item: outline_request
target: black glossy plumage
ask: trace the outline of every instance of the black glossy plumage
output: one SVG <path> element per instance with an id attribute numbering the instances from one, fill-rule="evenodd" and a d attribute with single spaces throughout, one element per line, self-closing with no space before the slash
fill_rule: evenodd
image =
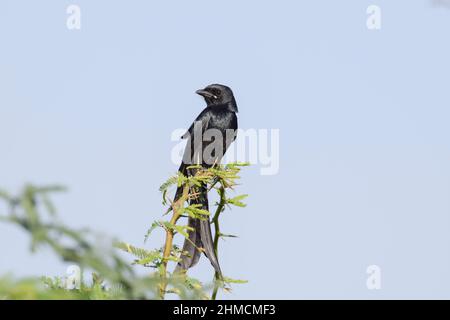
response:
<path id="1" fill-rule="evenodd" d="M 195 169 L 186 169 L 193 164 L 200 164 L 206 168 L 211 166 L 215 163 L 219 163 L 231 143 L 235 140 L 238 127 L 237 116 L 238 108 L 232 91 L 228 86 L 214 84 L 196 92 L 203 97 L 208 105 L 199 115 L 183 137 L 184 139 L 188 139 L 182 163 L 178 170 L 187 176 L 195 174 Z M 203 248 L 205 253 L 215 270 L 221 275 L 221 271 L 219 263 L 213 247 L 213 240 L 209 220 L 201 220 L 189 218 L 188 225 L 195 231 L 189 232 L 190 241 L 185 240 L 182 251 L 188 253 L 181 256 L 181 260 L 178 264 L 176 270 L 186 270 L 194 266 L 198 261 L 200 257 L 200 252 L 196 247 Z M 191 200 L 191 203 L 201 204 L 201 208 L 209 211 L 207 190 L 207 186 L 204 185 L 199 188 L 199 196 L 195 199 Z M 214 143 L 221 144 L 222 147 L 212 153 L 207 152 L 208 147 L 212 147 Z M 175 201 L 181 197 L 182 189 L 178 187 L 174 200 Z M 216 141 L 215 138 L 220 131 L 221 135 L 221 141 Z M 209 141 L 203 141 L 209 134 L 213 134 Z M 202 144 L 197 142 L 202 139 Z"/>

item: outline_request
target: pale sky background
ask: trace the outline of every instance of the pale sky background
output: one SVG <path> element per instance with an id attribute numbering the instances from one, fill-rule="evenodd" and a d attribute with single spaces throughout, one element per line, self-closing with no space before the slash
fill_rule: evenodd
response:
<path id="1" fill-rule="evenodd" d="M 450 298 L 450 105 L 449 86 L 450 64 L 450 9 L 423 0 L 329 1 L 235 1 L 109 1 L 103 0 L 43 1 L 1 0 L 0 11 L 0 187 L 16 192 L 26 181 L 38 184 L 59 183 L 69 186 L 69 193 L 54 197 L 62 219 L 72 226 L 93 228 L 140 246 L 148 226 L 163 213 L 158 186 L 178 168 L 170 160 L 172 130 L 188 126 L 205 105 L 194 91 L 210 83 L 221 82 L 233 87 L 239 107 L 239 123 L 242 128 L 280 129 L 280 172 L 273 176 L 261 176 L 257 165 L 243 170 L 241 192 L 250 194 L 247 208 L 224 213 L 223 231 L 241 236 L 222 243 L 220 260 L 226 276 L 250 280 L 247 285 L 237 285 L 228 299 L 263 298 Z M 28 237 L 12 226 L 0 225 L 0 274 L 31 275 L 64 275 L 67 266 L 46 250 L 31 256 L 28 251 Z M 370 32 L 366 27 L 366 8 L 373 3 L 382 8 L 382 30 Z M 382 290 L 371 291 L 366 288 L 366 267 L 375 264 L 382 268 Z M 66 29 L 67 5 L 78 4 L 82 11 L 82 27 L 79 32 Z M 192 273 L 205 281 L 211 278 L 212 268 L 204 257 Z M 156 234 L 147 245 L 150 249 L 161 244 L 162 238 Z"/>

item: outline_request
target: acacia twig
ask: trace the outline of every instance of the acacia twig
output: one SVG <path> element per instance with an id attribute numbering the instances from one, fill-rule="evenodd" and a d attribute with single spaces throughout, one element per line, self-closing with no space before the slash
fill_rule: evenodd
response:
<path id="1" fill-rule="evenodd" d="M 162 267 L 161 271 L 160 298 L 164 299 L 166 291 L 167 285 L 167 266 L 172 250 L 173 246 L 174 230 L 171 228 L 166 228 L 166 238 L 163 252 Z M 175 225 L 182 214 L 181 208 L 183 207 L 185 201 L 189 196 L 189 186 L 190 185 L 186 184 L 183 189 L 183 193 L 181 197 L 177 201 L 172 204 L 173 215 L 169 223 L 173 226 Z"/>
<path id="2" fill-rule="evenodd" d="M 226 204 L 225 189 L 223 185 L 221 185 L 219 189 L 218 188 L 220 199 L 220 200 L 212 221 L 214 225 L 215 231 L 213 245 L 216 256 L 218 257 L 218 245 L 220 237 L 220 228 L 219 217 L 224 208 L 225 204 Z M 220 284 L 221 279 L 220 278 L 220 274 L 217 272 L 215 272 L 214 277 L 215 281 L 214 282 L 214 287 L 211 299 L 216 300 L 217 295 Z"/>

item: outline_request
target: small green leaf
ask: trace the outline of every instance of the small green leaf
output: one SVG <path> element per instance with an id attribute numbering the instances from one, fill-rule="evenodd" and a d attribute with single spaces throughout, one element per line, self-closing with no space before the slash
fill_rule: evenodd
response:
<path id="1" fill-rule="evenodd" d="M 4 190 L 0 190 L 0 198 L 1 198 L 7 201 L 11 201 L 12 200 L 12 196 L 5 191 Z"/>
<path id="2" fill-rule="evenodd" d="M 247 205 L 240 200 L 242 200 L 248 197 L 248 195 L 246 194 L 243 195 L 240 195 L 236 197 L 227 200 L 228 205 L 229 204 L 231 204 L 235 206 L 241 207 L 245 207 Z"/>
<path id="3" fill-rule="evenodd" d="M 161 185 L 159 189 L 162 192 L 168 189 L 168 188 L 178 182 L 178 176 L 172 176 Z"/>
<path id="4" fill-rule="evenodd" d="M 200 204 L 193 204 L 183 209 L 184 214 L 185 213 L 190 217 L 203 220 L 206 220 L 209 215 L 210 215 L 209 211 L 203 209 L 199 209 L 203 206 Z"/>
<path id="5" fill-rule="evenodd" d="M 55 216 L 56 214 L 56 210 L 53 204 L 50 200 L 48 196 L 44 192 L 41 197 L 44 205 L 50 215 Z"/>
<path id="6" fill-rule="evenodd" d="M 157 221 L 154 221 L 151 226 L 148 230 L 144 238 L 144 243 L 146 243 L 151 234 L 156 228 L 161 227 L 161 222 Z"/>
<path id="7" fill-rule="evenodd" d="M 230 283 L 239 284 L 244 284 L 249 282 L 246 280 L 242 280 L 234 279 L 226 277 L 224 277 L 223 280 L 225 283 L 232 284 Z"/>
<path id="8" fill-rule="evenodd" d="M 238 238 L 238 236 L 230 234 L 226 234 L 220 233 L 219 236 L 225 238 L 227 237 L 232 238 Z"/>

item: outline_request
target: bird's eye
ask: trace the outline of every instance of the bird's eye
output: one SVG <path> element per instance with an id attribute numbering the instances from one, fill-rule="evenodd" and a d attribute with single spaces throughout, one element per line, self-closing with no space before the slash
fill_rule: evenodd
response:
<path id="1" fill-rule="evenodd" d="M 213 91 L 214 95 L 219 96 L 221 95 L 221 91 L 217 89 L 214 89 Z"/>

